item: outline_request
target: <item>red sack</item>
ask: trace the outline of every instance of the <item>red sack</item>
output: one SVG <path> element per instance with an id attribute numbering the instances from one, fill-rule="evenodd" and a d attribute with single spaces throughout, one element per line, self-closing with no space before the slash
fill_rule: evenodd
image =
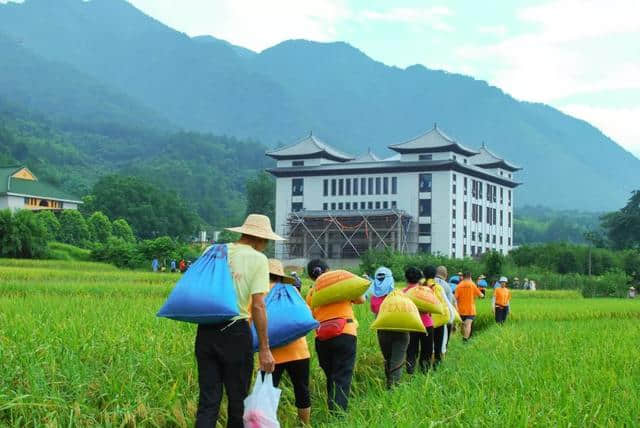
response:
<path id="1" fill-rule="evenodd" d="M 340 335 L 344 329 L 348 319 L 342 318 L 335 318 L 333 319 L 327 320 L 320 323 L 320 327 L 316 331 L 316 335 L 317 339 L 323 341 L 331 339 Z"/>

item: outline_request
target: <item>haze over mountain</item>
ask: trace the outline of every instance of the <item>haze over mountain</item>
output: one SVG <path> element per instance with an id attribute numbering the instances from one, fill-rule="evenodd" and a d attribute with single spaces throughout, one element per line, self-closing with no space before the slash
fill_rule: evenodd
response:
<path id="1" fill-rule="evenodd" d="M 88 93 L 94 97 L 94 105 L 129 106 L 129 119 L 153 128 L 176 127 L 252 139 L 268 145 L 289 143 L 313 130 L 314 134 L 340 149 L 357 154 L 370 148 L 385 155 L 386 146 L 412 137 L 430 129 L 435 121 L 448 134 L 473 148 L 485 141 L 491 150 L 526 168 L 519 176 L 524 185 L 517 193 L 516 203 L 602 211 L 621 207 L 637 184 L 640 161 L 590 125 L 544 105 L 517 101 L 497 88 L 469 77 L 413 66 L 406 69 L 385 66 L 345 43 L 318 43 L 300 40 L 287 41 L 258 54 L 209 36 L 190 38 L 143 14 L 123 0 L 28 0 L 23 4 L 0 5 L 0 32 L 9 36 L 0 42 L 14 40 L 13 55 L 21 60 L 38 61 L 38 87 L 47 88 L 54 84 L 58 91 L 43 92 L 43 103 L 26 89 L 34 78 L 13 67 L 0 66 L 0 83 L 15 82 L 23 90 L 0 90 L 10 101 L 47 114 L 56 115 L 56 105 L 67 106 L 70 93 Z M 87 78 L 101 90 L 88 89 Z M 70 87 L 60 87 L 62 73 Z"/>

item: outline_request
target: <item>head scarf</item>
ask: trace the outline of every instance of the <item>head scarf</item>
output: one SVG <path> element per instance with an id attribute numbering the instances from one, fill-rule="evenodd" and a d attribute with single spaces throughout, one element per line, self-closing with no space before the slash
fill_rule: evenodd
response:
<path id="1" fill-rule="evenodd" d="M 372 292 L 374 296 L 378 297 L 382 297 L 387 295 L 394 290 L 395 285 L 394 281 L 393 274 L 390 269 L 385 267 L 381 267 L 376 270 L 373 281 Z M 382 278 L 378 277 L 385 276 Z"/>

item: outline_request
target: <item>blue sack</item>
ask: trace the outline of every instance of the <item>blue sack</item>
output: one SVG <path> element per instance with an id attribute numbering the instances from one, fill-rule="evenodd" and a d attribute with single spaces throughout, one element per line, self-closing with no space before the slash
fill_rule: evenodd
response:
<path id="1" fill-rule="evenodd" d="M 266 296 L 265 300 L 268 328 L 268 332 L 269 343 L 271 348 L 276 348 L 287 344 L 306 335 L 310 331 L 319 327 L 319 323 L 313 318 L 311 311 L 299 293 L 293 286 L 277 283 Z M 257 351 L 259 346 L 257 333 L 254 325 L 252 325 L 253 343 L 254 351 Z"/>
<path id="2" fill-rule="evenodd" d="M 158 311 L 157 316 L 182 321 L 201 324 L 213 324 L 227 321 L 239 314 L 238 310 L 235 286 L 228 263 L 228 245 L 213 245 L 199 258 L 190 267 L 174 287 L 162 308 Z"/>

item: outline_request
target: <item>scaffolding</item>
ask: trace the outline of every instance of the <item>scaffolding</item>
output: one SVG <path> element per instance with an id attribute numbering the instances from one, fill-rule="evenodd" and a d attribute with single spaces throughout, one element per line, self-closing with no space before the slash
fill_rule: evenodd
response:
<path id="1" fill-rule="evenodd" d="M 369 249 L 387 249 L 409 253 L 416 253 L 418 245 L 418 226 L 413 217 L 401 210 L 391 209 L 389 210 L 373 210 L 315 211 L 305 210 L 291 213 L 285 222 L 284 228 L 287 240 L 283 246 L 283 257 L 291 259 L 298 258 L 356 259 L 361 257 Z"/>

